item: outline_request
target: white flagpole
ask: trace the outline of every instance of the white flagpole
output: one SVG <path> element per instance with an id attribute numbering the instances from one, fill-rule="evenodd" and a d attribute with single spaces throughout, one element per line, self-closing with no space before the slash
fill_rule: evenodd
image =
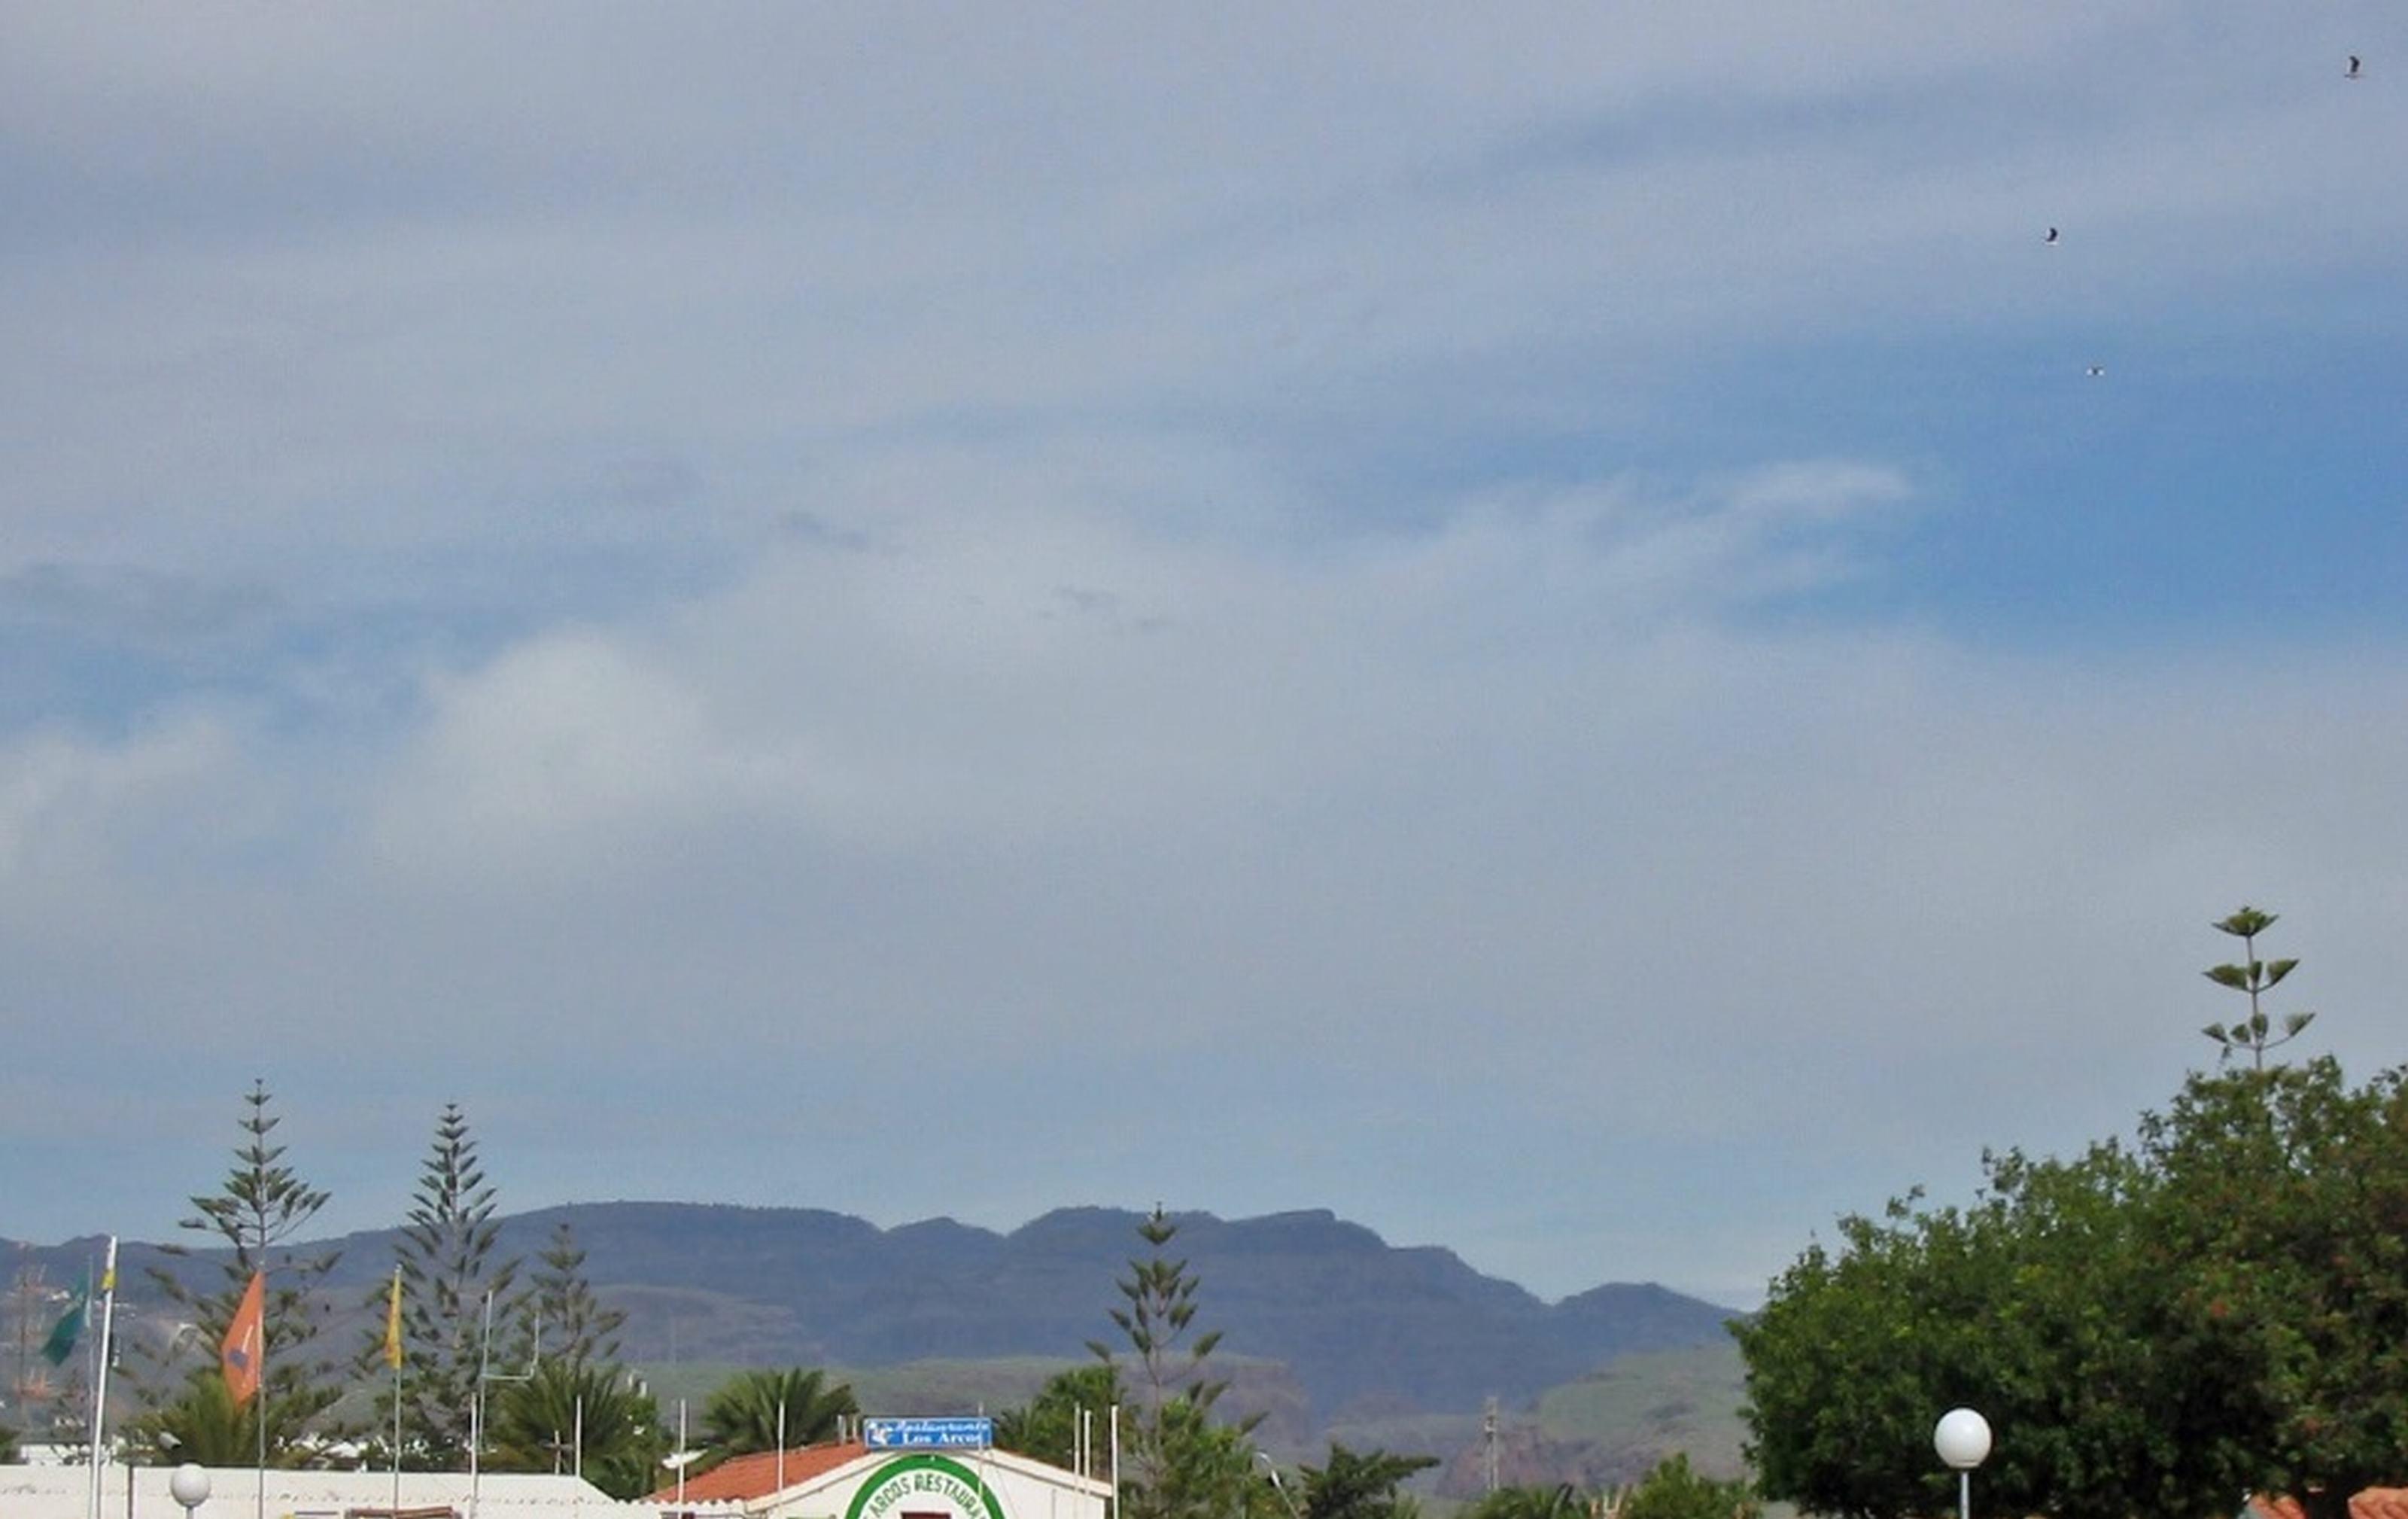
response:
<path id="1" fill-rule="evenodd" d="M 1120 1428 L 1120 1406 L 1116 1402 L 1110 1407 L 1110 1468 L 1111 1487 L 1111 1519 L 1121 1519 Z"/>
<path id="2" fill-rule="evenodd" d="M 98 1346 L 98 1366 L 93 1383 L 92 1422 L 89 1519 L 100 1519 L 104 1453 L 105 1404 L 110 1363 L 118 1240 L 114 1235 L 108 1237 L 101 1282 L 103 1290 L 103 1313 Z"/>
<path id="3" fill-rule="evenodd" d="M 778 1405 L 777 1434 L 778 1454 L 776 1461 L 776 1489 L 782 1494 L 785 1486 L 784 1472 L 787 1421 L 787 1406 L 785 1398 L 781 1396 Z"/>

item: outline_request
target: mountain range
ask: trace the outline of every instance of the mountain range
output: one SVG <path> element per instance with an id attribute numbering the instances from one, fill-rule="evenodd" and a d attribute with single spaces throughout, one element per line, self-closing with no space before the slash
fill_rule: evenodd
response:
<path id="1" fill-rule="evenodd" d="M 1122 1301 L 1113 1282 L 1150 1251 L 1138 1236 L 1140 1213 L 1096 1207 L 1061 1208 L 1005 1234 L 938 1218 L 887 1229 L 830 1210 L 614 1201 L 544 1208 L 502 1218 L 497 1255 L 535 1258 L 565 1222 L 586 1253 L 585 1275 L 603 1302 L 627 1311 L 623 1357 L 663 1368 L 689 1362 L 881 1367 L 923 1361 L 1086 1357 L 1088 1342 L 1116 1339 L 1107 1310 Z M 1402 1415 L 1475 1415 L 1491 1396 L 1512 1408 L 1630 1353 L 1726 1345 L 1731 1310 L 1651 1284 L 1608 1283 L 1553 1304 L 1471 1267 L 1442 1247 L 1393 1247 L 1369 1229 L 1316 1209 L 1236 1220 L 1180 1213 L 1170 1250 L 1198 1279 L 1197 1328 L 1225 1331 L 1216 1358 L 1240 1370 L 1239 1394 L 1287 1404 L 1281 1421 L 1302 1432 Z M 346 1315 L 360 1311 L 391 1269 L 399 1231 L 380 1229 L 325 1242 L 341 1252 L 326 1288 Z M 137 1325 L 151 1290 L 143 1269 L 213 1270 L 209 1251 L 180 1258 L 130 1242 L 123 1248 L 122 1299 Z M 36 1267 L 54 1287 L 79 1278 L 93 1241 L 18 1249 L 20 1273 Z"/>

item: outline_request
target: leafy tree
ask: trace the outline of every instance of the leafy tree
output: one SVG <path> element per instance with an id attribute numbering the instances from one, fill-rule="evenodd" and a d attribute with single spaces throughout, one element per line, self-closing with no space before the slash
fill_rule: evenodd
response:
<path id="1" fill-rule="evenodd" d="M 466 1119 L 456 1103 L 444 1105 L 396 1251 L 403 1282 L 402 1441 L 404 1465 L 422 1469 L 452 1469 L 466 1463 L 474 1405 L 495 1344 L 512 1340 L 509 1308 L 517 1262 L 493 1259 L 499 1230 L 494 1189 L 487 1182 Z M 374 1366 L 382 1354 L 387 1284 L 380 1283 L 369 1298 L 375 1315 L 361 1353 L 363 1366 Z M 393 1427 L 393 1391 L 389 1383 L 379 1394 L 379 1428 Z M 504 1323 L 488 1327 L 489 1311 L 502 1311 Z"/>
<path id="2" fill-rule="evenodd" d="M 1440 1464 L 1436 1456 L 1394 1454 L 1379 1450 L 1359 1454 L 1333 1441 L 1326 1463 L 1320 1467 L 1303 1466 L 1303 1519 L 1411 1519 L 1416 1506 L 1397 1492 L 1398 1484 L 1414 1473 Z"/>
<path id="3" fill-rule="evenodd" d="M 2326 1056 L 2298 1067 L 2258 1068 L 2191 1079 L 2167 1114 L 2143 1121 L 2142 1146 L 2165 1185 L 2161 1258 L 2171 1265 L 2172 1317 L 2192 1375 L 2225 1389 L 2215 1443 L 2221 1458 L 2253 1487 L 2296 1494 L 2315 1519 L 2341 1519 L 2350 1496 L 2373 1483 L 2398 1480 L 2408 1441 L 2408 1071 L 2394 1069 L 2354 1090 Z"/>
<path id="4" fill-rule="evenodd" d="M 2276 923 L 2277 916 L 2244 905 L 2225 919 L 2211 925 L 2220 932 L 2242 940 L 2245 950 L 2243 962 L 2214 965 L 2203 973 L 2212 981 L 2247 996 L 2250 1013 L 2228 1025 L 2219 1021 L 2206 1025 L 2200 1032 L 2219 1047 L 2219 1064 L 2238 1049 L 2250 1052 L 2253 1069 L 2263 1069 L 2267 1050 L 2294 1040 L 2314 1020 L 2315 1012 L 2291 1012 L 2281 1020 L 2281 1034 L 2272 1034 L 2270 1018 L 2261 1005 L 2261 995 L 2284 980 L 2300 962 L 2296 958 L 2261 962 L 2257 957 L 2254 939 Z"/>
<path id="5" fill-rule="evenodd" d="M 823 1369 L 789 1367 L 781 1369 L 750 1369 L 738 1373 L 710 1396 L 701 1416 L 704 1469 L 734 1455 L 779 1449 L 781 1425 L 785 1447 L 790 1449 L 832 1439 L 840 1417 L 860 1411 L 850 1383 L 829 1384 Z"/>
<path id="6" fill-rule="evenodd" d="M 1745 1480 L 1717 1480 L 1694 1471 L 1685 1454 L 1677 1453 L 1658 1462 L 1630 1492 L 1620 1510 L 1620 1519 L 1757 1519 L 1762 1508 Z"/>
<path id="7" fill-rule="evenodd" d="M 1129 1275 L 1114 1283 L 1125 1303 L 1109 1313 L 1127 1343 L 1136 1402 L 1133 1425 L 1124 1444 L 1124 1519 L 1213 1519 L 1240 1512 L 1260 1497 L 1249 1437 L 1257 1418 L 1231 1425 L 1214 1425 L 1211 1409 L 1228 1385 L 1208 1376 L 1206 1363 L 1222 1337 L 1219 1330 L 1193 1334 L 1198 1281 L 1183 1261 L 1166 1254 L 1179 1229 L 1158 1205 L 1138 1229 L 1151 1254 L 1128 1261 Z M 1119 1367 L 1113 1348 L 1101 1341 L 1089 1341 L 1089 1350 L 1109 1366 Z"/>
<path id="8" fill-rule="evenodd" d="M 550 1243 L 539 1256 L 522 1307 L 523 1314 L 540 1326 L 543 1357 L 578 1367 L 617 1364 L 621 1350 L 619 1333 L 627 1318 L 624 1311 L 604 1307 L 595 1295 L 584 1272 L 585 1251 L 577 1244 L 572 1226 L 564 1220 L 557 1224 Z"/>
<path id="9" fill-rule="evenodd" d="M 658 1463 L 669 1447 L 654 1399 L 620 1368 L 562 1360 L 541 1362 L 527 1380 L 507 1383 L 492 1401 L 492 1468 L 502 1471 L 582 1471 L 587 1480 L 614 1497 L 631 1501 L 657 1488 Z"/>
<path id="10" fill-rule="evenodd" d="M 234 1163 L 218 1193 L 191 1198 L 196 1212 L 179 1225 L 228 1250 L 216 1289 L 194 1288 L 168 1270 L 152 1266 L 148 1275 L 175 1315 L 193 1323 L 201 1344 L 219 1345 L 254 1271 L 268 1273 L 265 1308 L 265 1370 L 261 1394 L 237 1411 L 226 1398 L 215 1358 L 179 1373 L 172 1342 L 152 1363 L 146 1391 L 153 1410 L 129 1423 L 128 1431 L 138 1450 L 161 1452 L 168 1436 L 214 1440 L 222 1413 L 236 1423 L 242 1462 L 257 1458 L 262 1419 L 268 1460 L 288 1466 L 316 1459 L 317 1448 L 307 1437 L 341 1395 L 329 1363 L 312 1348 L 326 1309 L 312 1292 L 337 1262 L 338 1250 L 301 1251 L 290 1244 L 328 1202 L 328 1192 L 309 1186 L 285 1160 L 286 1147 L 270 1139 L 280 1121 L 263 1080 L 246 1095 Z M 162 1248 L 169 1255 L 189 1255 L 193 1246 L 176 1243 Z"/>
<path id="11" fill-rule="evenodd" d="M 2227 1512 L 2238 1492 L 2268 1489 L 2297 1494 L 2316 1519 L 2339 1519 L 2351 1494 L 2396 1470 L 2408 1433 L 2408 1074 L 2397 1069 L 2353 1089 L 2329 1058 L 2294 1068 L 2262 1064 L 2272 1025 L 2257 1008 L 2232 1037 L 2257 1056 L 2248 1067 L 2190 1076 L 2166 1112 L 2143 1114 L 2135 1144 L 2100 1143 L 2073 1161 L 1985 1156 L 1985 1189 L 1971 1208 L 1925 1209 L 1910 1195 L 1878 1220 L 1842 1219 L 1838 1250 L 1813 1245 L 1776 1282 L 1763 1314 L 1736 1329 L 1748 1366 L 1750 1448 L 1765 1496 L 1854 1519 L 1944 1510 L 1947 1479 L 1928 1454 L 1929 1427 L 1940 1410 L 1961 1402 L 1984 1410 L 2002 1436 L 1976 1487 L 1990 1510 L 2087 1519 Z M 2261 963 L 2252 959 L 2218 982 L 2263 991 L 2296 962 Z M 2219 928 L 2252 940 L 2272 919 L 2246 908 Z"/>
<path id="12" fill-rule="evenodd" d="M 995 1419 L 995 1442 L 997 1447 L 1068 1468 L 1074 1466 L 1081 1442 L 1080 1419 L 1082 1410 L 1095 1416 L 1093 1438 L 1099 1448 L 1108 1438 L 1106 1424 L 1110 1410 L 1125 1399 L 1115 1367 L 1107 1361 L 1063 1371 L 1051 1378 L 1027 1405 L 1000 1412 Z"/>

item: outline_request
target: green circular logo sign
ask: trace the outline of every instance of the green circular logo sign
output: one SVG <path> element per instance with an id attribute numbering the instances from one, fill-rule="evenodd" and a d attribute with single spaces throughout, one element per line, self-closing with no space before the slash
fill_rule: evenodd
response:
<path id="1" fill-rule="evenodd" d="M 958 1461 L 938 1454 L 920 1454 L 897 1457 L 865 1479 L 846 1511 L 845 1519 L 901 1519 L 907 1514 L 917 1516 L 942 1507 L 959 1519 L 1008 1519 L 998 1497 L 980 1476 Z"/>

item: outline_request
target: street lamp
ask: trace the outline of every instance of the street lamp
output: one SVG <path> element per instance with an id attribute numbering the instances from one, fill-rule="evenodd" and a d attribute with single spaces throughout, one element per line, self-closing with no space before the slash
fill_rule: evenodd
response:
<path id="1" fill-rule="evenodd" d="M 1960 1479 L 1959 1519 L 1970 1519 L 1970 1481 L 1971 1471 L 1985 1460 L 1992 1446 L 1992 1432 L 1985 1419 L 1972 1409 L 1958 1407 L 1942 1415 L 1935 1427 L 1933 1440 L 1935 1450 L 1944 1463 L 1957 1471 Z"/>
<path id="2" fill-rule="evenodd" d="M 172 1497 L 186 1512 L 188 1519 L 210 1495 L 210 1482 L 207 1470 L 198 1464 L 187 1462 L 176 1467 L 169 1479 L 169 1490 Z"/>

